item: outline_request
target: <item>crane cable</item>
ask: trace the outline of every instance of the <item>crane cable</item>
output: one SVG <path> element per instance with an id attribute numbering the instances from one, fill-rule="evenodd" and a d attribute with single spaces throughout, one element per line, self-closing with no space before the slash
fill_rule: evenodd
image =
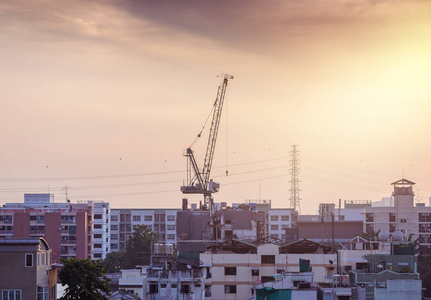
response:
<path id="1" fill-rule="evenodd" d="M 189 147 L 190 148 L 194 147 L 193 146 L 201 136 L 202 133 L 206 125 L 207 124 L 209 119 L 213 112 L 217 101 L 217 99 L 216 99 L 210 112 L 201 130 Z"/>

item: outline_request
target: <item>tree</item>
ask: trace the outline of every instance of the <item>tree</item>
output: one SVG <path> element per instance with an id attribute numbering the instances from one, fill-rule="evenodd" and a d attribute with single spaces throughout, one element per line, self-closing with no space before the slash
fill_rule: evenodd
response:
<path id="1" fill-rule="evenodd" d="M 70 258 L 69 260 L 61 259 L 61 262 L 64 266 L 60 272 L 59 277 L 63 286 L 66 285 L 65 294 L 60 300 L 82 299 L 91 300 L 98 300 L 109 299 L 101 293 L 103 292 L 110 293 L 109 280 L 105 275 L 106 273 L 100 261 L 93 261 L 89 259 L 80 259 Z"/>
<path id="2" fill-rule="evenodd" d="M 132 235 L 128 239 L 126 242 L 125 257 L 127 264 L 129 268 L 134 268 L 138 265 L 147 265 L 150 263 L 151 251 L 152 243 L 155 238 L 155 234 L 145 225 L 139 225 L 134 231 Z"/>
<path id="3" fill-rule="evenodd" d="M 145 225 L 139 225 L 134 231 L 132 235 L 128 239 L 126 242 L 126 246 L 125 250 L 121 251 L 108 253 L 104 261 L 103 260 L 103 265 L 108 272 L 117 272 L 118 268 L 123 269 L 134 268 L 138 265 L 148 265 L 150 262 L 151 250 L 152 244 L 156 237 L 154 233 Z"/>

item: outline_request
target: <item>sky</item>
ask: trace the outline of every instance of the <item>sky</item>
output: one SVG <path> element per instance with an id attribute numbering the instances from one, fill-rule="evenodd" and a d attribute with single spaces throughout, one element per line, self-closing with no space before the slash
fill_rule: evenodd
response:
<path id="1" fill-rule="evenodd" d="M 179 190 L 186 176 L 186 159 L 183 155 L 202 128 L 212 108 L 223 73 L 233 75 L 226 94 L 211 177 L 221 184 L 220 192 L 214 195 L 214 202 L 238 203 L 247 200 L 271 200 L 274 208 L 288 208 L 290 204 L 290 164 L 292 145 L 299 145 L 301 213 L 315 214 L 319 203 L 338 203 L 338 199 L 377 201 L 392 194 L 391 183 L 404 177 L 415 182 L 416 200 L 427 203 L 431 193 L 431 117 L 431 2 L 424 0 L 401 1 L 371 0 L 249 1 L 101 0 L 96 1 L 8 0 L 0 2 L 0 203 L 23 202 L 23 193 L 54 193 L 56 202 L 89 200 L 110 202 L 112 208 L 180 208 L 183 196 Z M 206 149 L 209 124 L 192 149 L 201 167 Z M 188 196 L 190 203 L 200 202 L 202 195 Z"/>

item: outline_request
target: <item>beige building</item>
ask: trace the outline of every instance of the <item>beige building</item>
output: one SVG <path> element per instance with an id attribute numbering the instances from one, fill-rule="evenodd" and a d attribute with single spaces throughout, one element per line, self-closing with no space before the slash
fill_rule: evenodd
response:
<path id="1" fill-rule="evenodd" d="M 364 232 L 370 232 L 387 231 L 392 239 L 414 240 L 418 237 L 421 245 L 431 248 L 431 208 L 420 204 L 414 205 L 414 195 L 413 186 L 415 183 L 405 179 L 402 179 L 392 183 L 394 190 L 392 195 L 394 199 L 392 207 L 364 207 Z M 394 235 L 395 231 L 400 231 Z"/>
<path id="2" fill-rule="evenodd" d="M 52 252 L 47 243 L 43 238 L 13 238 L 9 239 L 4 239 L 0 240 L 0 288 L 2 300 L 17 300 L 36 299 L 51 300 L 56 299 L 57 269 L 52 264 Z"/>
<path id="3" fill-rule="evenodd" d="M 330 253 L 330 247 L 321 244 L 306 240 L 299 241 L 282 246 L 271 244 L 266 244 L 258 246 L 237 240 L 223 242 L 213 246 L 209 252 L 201 253 L 200 258 L 202 264 L 206 269 L 205 283 L 206 299 L 248 299 L 253 296 L 253 285 L 274 280 L 274 275 L 281 273 L 300 272 L 300 260 L 309 261 L 310 271 L 314 272 L 314 282 L 330 282 L 331 275 L 335 273 L 336 259 L 336 254 Z"/>

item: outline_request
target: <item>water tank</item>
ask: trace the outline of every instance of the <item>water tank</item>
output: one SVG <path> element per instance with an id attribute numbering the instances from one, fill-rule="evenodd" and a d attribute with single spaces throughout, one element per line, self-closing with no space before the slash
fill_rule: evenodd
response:
<path id="1" fill-rule="evenodd" d="M 402 232 L 398 230 L 396 231 L 392 234 L 392 240 L 395 241 L 401 241 L 403 240 L 403 236 L 404 236 Z"/>
<path id="2" fill-rule="evenodd" d="M 381 241 L 388 241 L 389 239 L 389 233 L 385 230 L 381 230 L 378 235 L 378 239 Z"/>
<path id="3" fill-rule="evenodd" d="M 154 254 L 155 255 L 160 255 L 162 250 L 161 249 L 161 244 L 154 244 L 154 250 L 153 248 Z"/>

